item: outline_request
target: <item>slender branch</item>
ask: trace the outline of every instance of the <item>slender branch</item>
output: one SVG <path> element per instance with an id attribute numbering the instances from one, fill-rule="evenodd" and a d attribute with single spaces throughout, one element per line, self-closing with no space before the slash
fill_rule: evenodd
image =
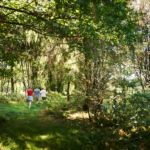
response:
<path id="1" fill-rule="evenodd" d="M 14 13 L 15 11 L 15 10 L 3 16 L 3 18 L 4 18 L 9 15 Z M 18 9 L 22 9 L 28 6 L 32 3 L 34 2 L 30 2 L 29 4 L 24 6 Z"/>
<path id="2" fill-rule="evenodd" d="M 40 13 L 39 13 L 35 11 L 36 12 L 32 12 L 28 11 L 30 12 L 23 10 L 22 11 L 20 7 L 20 9 L 10 8 L 11 7 L 0 6 L 0 8 L 11 10 L 13 10 L 15 13 L 15 11 L 27 14 L 35 17 L 46 22 L 50 22 L 54 20 L 61 19 L 79 19 L 75 17 L 68 17 L 70 18 L 66 17 L 68 18 L 63 17 L 59 17 L 61 16 L 51 19 L 46 19 L 42 17 L 39 16 Z M 48 13 L 46 16 L 49 17 Z"/>

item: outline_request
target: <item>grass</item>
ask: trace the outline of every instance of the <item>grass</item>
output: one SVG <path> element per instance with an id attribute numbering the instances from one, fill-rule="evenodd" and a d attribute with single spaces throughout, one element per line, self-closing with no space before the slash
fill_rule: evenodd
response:
<path id="1" fill-rule="evenodd" d="M 52 93 L 51 97 L 44 103 L 40 102 L 38 106 L 33 102 L 30 110 L 28 107 L 28 103 L 26 103 L 21 100 L 21 103 L 14 101 L 10 101 L 7 103 L 0 102 L 0 115 L 6 118 L 6 123 L 0 123 L 0 150 L 50 150 L 129 150 L 136 149 L 145 150 L 149 150 L 150 144 L 150 130 L 145 130 L 129 129 L 128 132 L 121 127 L 115 126 L 109 118 L 105 116 L 101 116 L 97 122 L 90 123 L 88 120 L 88 116 L 86 112 L 81 111 L 81 105 L 79 99 L 66 102 L 66 97 Z"/>
<path id="2" fill-rule="evenodd" d="M 71 150 L 82 149 L 86 141 L 87 137 L 87 133 L 81 129 L 77 129 L 74 125 L 66 120 L 62 119 L 55 119 L 49 116 L 45 116 L 44 113 L 42 104 L 38 108 L 33 102 L 31 108 L 32 109 L 28 109 L 28 104 L 26 103 L 19 104 L 15 103 L 11 104 L 7 104 L 0 103 L 0 114 L 5 117 L 7 118 L 7 122 L 2 124 L 0 124 L 0 150 L 10 150 L 8 149 L 15 150 L 17 149 L 22 150 L 28 149 L 37 150 L 62 150 L 66 149 L 67 150 Z"/>

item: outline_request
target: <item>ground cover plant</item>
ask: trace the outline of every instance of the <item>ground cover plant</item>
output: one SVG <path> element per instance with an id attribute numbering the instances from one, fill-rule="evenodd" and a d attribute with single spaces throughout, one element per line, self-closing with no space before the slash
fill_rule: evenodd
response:
<path id="1" fill-rule="evenodd" d="M 146 117 L 142 112 L 137 121 L 136 116 L 135 109 L 129 105 L 129 100 L 124 107 L 124 101 L 118 103 L 114 106 L 112 100 L 109 104 L 107 99 L 103 106 L 103 112 L 99 116 L 97 121 L 90 123 L 88 117 L 87 112 L 72 107 L 72 102 L 65 104 L 66 97 L 57 93 L 52 93 L 44 103 L 41 100 L 38 106 L 34 103 L 32 103 L 31 109 L 28 109 L 28 105 L 26 102 L 20 103 L 16 100 L 14 103 L 14 100 L 8 103 L 0 102 L 0 116 L 6 119 L 0 122 L 0 145 L 1 149 L 5 150 L 14 149 L 33 149 L 38 150 L 55 149 L 61 150 L 65 149 L 72 150 L 80 149 L 91 150 L 109 149 L 120 150 L 124 149 L 125 150 L 135 149 L 148 150 L 149 144 L 150 129 L 149 122 L 144 123 L 145 119 L 149 119 L 149 113 Z M 134 94 L 134 99 L 136 96 L 145 97 L 145 95 L 141 93 Z M 130 97 L 128 96 L 128 99 L 133 99 Z M 139 106 L 142 103 L 138 102 Z M 128 112 L 124 109 L 129 109 Z M 119 107 L 121 107 L 125 108 L 123 109 Z M 74 117 L 75 113 L 77 115 Z M 55 95 L 54 97 L 51 95 Z M 117 105 L 119 103 L 121 105 Z M 144 116 L 142 120 L 143 114 Z M 75 95 L 74 100 L 75 102 Z"/>
<path id="2" fill-rule="evenodd" d="M 38 107 L 33 102 L 31 109 L 28 109 L 28 104 L 26 103 L 19 104 L 18 102 L 16 103 L 8 103 L 10 104 L 2 103 L 0 105 L 0 115 L 4 117 L 8 121 L 4 122 L 0 122 L 0 145 L 1 149 L 55 149 L 74 149 L 79 148 L 77 149 L 82 149 L 84 141 L 86 141 L 86 135 L 87 135 L 84 131 L 80 129 L 74 128 L 73 127 L 72 123 L 67 123 L 67 121 L 66 120 L 62 120 L 61 116 L 59 121 L 57 118 L 56 120 L 52 118 L 50 114 L 48 115 L 47 116 L 46 111 L 43 111 L 45 107 L 45 105 L 49 105 L 49 102 L 42 104 L 44 103 L 40 102 Z M 51 104 L 49 107 L 52 106 Z"/>

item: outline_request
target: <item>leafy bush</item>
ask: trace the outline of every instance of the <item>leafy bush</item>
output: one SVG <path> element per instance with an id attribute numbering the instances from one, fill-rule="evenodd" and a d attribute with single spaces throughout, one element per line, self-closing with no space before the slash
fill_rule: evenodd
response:
<path id="1" fill-rule="evenodd" d="M 25 96 L 20 94 L 10 93 L 12 94 L 4 95 L 0 95 L 0 101 L 1 101 L 5 103 L 13 102 L 17 102 L 21 103 L 25 102 Z"/>
<path id="2" fill-rule="evenodd" d="M 105 145 L 106 141 L 105 136 L 102 132 L 101 133 L 99 129 L 93 129 L 89 135 L 88 137 L 88 141 L 85 147 L 85 150 L 90 150 L 88 149 L 93 150 L 105 149 L 104 150 L 106 149 L 106 143 Z"/>
<path id="3" fill-rule="evenodd" d="M 107 148 L 106 142 L 108 145 L 112 143 L 112 139 L 116 140 L 113 145 L 117 143 L 118 147 L 114 147 L 114 149 L 119 149 L 120 146 L 120 150 L 123 149 L 140 149 L 141 145 L 145 145 L 143 146 L 148 147 L 150 146 L 150 138 L 149 140 L 150 132 L 150 117 L 149 115 L 150 109 L 149 105 L 150 93 L 136 92 L 135 94 L 131 94 L 126 96 L 126 97 L 121 100 L 117 97 L 113 97 L 113 99 L 108 103 L 109 102 L 103 104 L 103 112 L 99 114 L 99 119 L 97 120 L 95 124 L 97 129 L 93 130 L 89 135 L 88 142 L 85 148 L 86 149 L 94 149 L 92 150 L 105 149 L 105 150 L 109 149 L 109 145 Z M 110 128 L 110 130 L 109 135 L 104 135 L 105 132 L 101 131 L 105 129 L 106 126 L 107 128 L 107 133 Z M 122 134 L 120 136 L 120 133 L 115 131 L 120 131 L 118 130 L 122 130 Z"/>
<path id="4" fill-rule="evenodd" d="M 51 90 L 51 92 L 47 94 L 47 98 L 50 99 L 55 99 L 55 101 L 64 101 L 66 97 L 60 93 L 56 92 L 52 92 Z"/>
<path id="5" fill-rule="evenodd" d="M 19 102 L 21 103 L 25 101 L 25 96 L 20 94 L 10 93 L 12 94 L 9 94 L 6 96 L 10 98 L 10 101 Z"/>
<path id="6" fill-rule="evenodd" d="M 149 103 L 150 95 L 149 93 L 145 93 L 137 92 L 137 93 L 130 95 L 129 95 L 125 98 L 121 100 L 117 100 L 117 97 L 113 99 L 115 99 L 115 103 L 109 103 L 111 104 L 106 103 L 103 107 L 104 110 L 108 113 L 112 115 L 112 119 L 113 118 L 117 119 L 117 124 L 125 127 L 125 128 L 130 126 L 143 126 L 148 127 L 149 124 L 150 126 L 150 119 L 148 115 L 148 114 L 150 110 Z M 111 111 L 110 108 L 110 104 L 111 106 Z"/>
<path id="7" fill-rule="evenodd" d="M 7 97 L 5 96 L 7 95 L 2 95 L 1 93 L 0 98 L 0 102 L 7 103 L 8 103 L 10 99 Z"/>

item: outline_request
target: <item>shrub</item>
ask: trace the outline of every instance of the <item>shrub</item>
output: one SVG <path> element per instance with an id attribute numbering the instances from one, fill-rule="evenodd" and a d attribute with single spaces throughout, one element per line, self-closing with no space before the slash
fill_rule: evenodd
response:
<path id="1" fill-rule="evenodd" d="M 13 102 L 17 102 L 21 103 L 25 102 L 25 96 L 24 95 L 12 93 L 13 94 L 3 95 L 1 93 L 0 97 L 0 101 L 6 103 Z"/>
<path id="2" fill-rule="evenodd" d="M 7 97 L 5 96 L 7 95 L 2 95 L 1 93 L 0 98 L 0 102 L 7 103 L 9 103 L 10 99 Z"/>
<path id="3" fill-rule="evenodd" d="M 125 129 L 131 129 L 131 128 L 136 126 L 138 127 L 143 126 L 147 128 L 150 124 L 150 119 L 148 115 L 150 110 L 149 103 L 150 94 L 148 93 L 137 92 L 137 93 L 129 95 L 126 96 L 128 97 L 121 99 L 123 100 L 117 100 L 117 97 L 115 97 L 115 103 L 107 103 L 103 105 L 103 112 L 104 114 L 109 116 L 115 120 L 117 125 L 120 126 L 121 126 Z"/>

